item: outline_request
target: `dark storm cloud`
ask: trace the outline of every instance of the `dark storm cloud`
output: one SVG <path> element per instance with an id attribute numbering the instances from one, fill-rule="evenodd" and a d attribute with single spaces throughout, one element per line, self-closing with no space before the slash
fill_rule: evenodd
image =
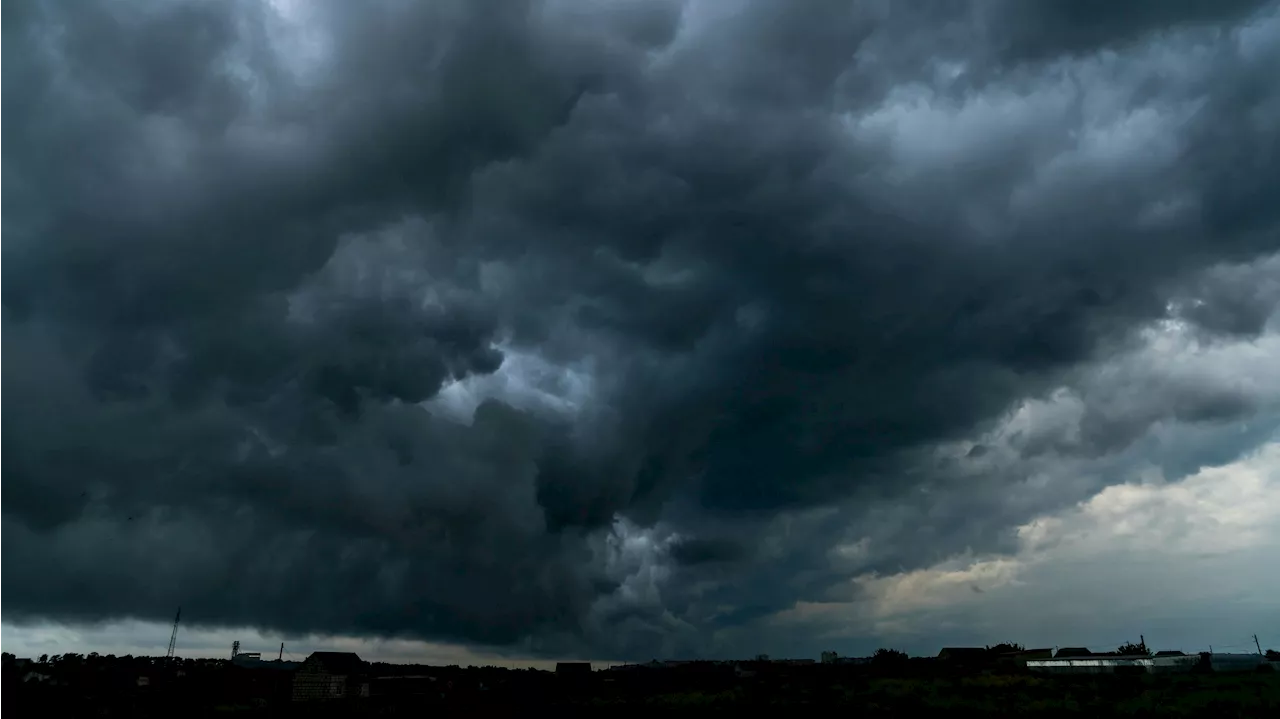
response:
<path id="1" fill-rule="evenodd" d="M 1268 4 L 1271 0 L 1227 0 L 1209 3 L 1192 0 L 1135 0 L 1116 4 L 1105 0 L 1045 0 L 1031 4 L 1014 0 L 999 0 L 991 4 L 996 28 L 1005 33 L 1004 46 L 1017 56 L 1042 58 L 1060 54 L 1090 52 L 1102 47 L 1115 47 L 1139 40 L 1148 34 L 1175 30 L 1186 26 L 1207 25 L 1243 19 Z"/>
<path id="2" fill-rule="evenodd" d="M 693 538 L 676 543 L 671 549 L 671 556 L 676 562 L 686 565 L 695 565 L 709 563 L 742 560 L 748 556 L 747 548 L 737 541 L 724 539 L 713 539 Z"/>
<path id="3" fill-rule="evenodd" d="M 1175 312 L 1177 316 L 1207 330 L 1210 336 L 1235 336 L 1252 337 L 1262 333 L 1280 305 L 1280 256 L 1266 261 L 1248 265 L 1225 265 L 1213 268 L 1185 290 L 1175 301 Z"/>
<path id="4" fill-rule="evenodd" d="M 1134 330 L 1175 310 L 1215 334 L 1260 332 L 1275 294 L 1221 276 L 1276 251 L 1276 91 L 1266 80 L 1278 48 L 1273 26 L 1244 37 L 1214 30 L 1250 15 L 1245 3 L 1219 3 L 1216 15 L 1170 4 L 1126 16 L 1048 5 L 1012 13 L 1002 4 L 619 2 L 303 3 L 295 25 L 254 3 L 45 3 L 5 9 L 4 528 L 10 616 L 93 620 L 127 615 L 163 619 L 180 603 L 195 621 L 288 630 L 389 634 L 621 655 L 709 651 L 712 632 L 826 594 L 844 571 L 917 566 L 963 548 L 1000 548 L 1010 526 L 1079 489 L 1016 501 L 1019 470 L 989 472 L 932 456 L 939 444 L 979 436 L 1021 399 L 1043 395 L 1106 354 L 1134 346 Z M 452 381 L 492 375 L 521 352 L 587 371 L 592 385 L 574 414 L 524 407 L 498 392 L 465 424 L 418 407 Z M 1163 403 L 1090 406 L 1094 453 L 1122 451 L 1158 420 L 1223 421 L 1256 411 L 1245 397 L 1181 384 Z M 1151 123 L 1128 143 L 1091 135 L 1126 120 Z M 832 559 L 832 547 L 863 530 L 874 546 Z M 1071 70 L 1057 58 L 1125 46 Z M 915 107 L 943 120 L 904 118 Z"/>

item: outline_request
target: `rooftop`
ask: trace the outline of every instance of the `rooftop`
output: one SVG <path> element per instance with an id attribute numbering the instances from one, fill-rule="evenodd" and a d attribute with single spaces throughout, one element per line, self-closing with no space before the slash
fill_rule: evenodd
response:
<path id="1" fill-rule="evenodd" d="M 318 665 L 327 672 L 334 674 L 351 674 L 366 671 L 366 663 L 354 652 L 331 652 L 317 651 L 308 656 L 306 664 Z"/>
<path id="2" fill-rule="evenodd" d="M 944 647 L 939 652 L 937 656 L 941 659 L 952 658 L 970 658 L 985 657 L 988 653 L 986 649 L 981 647 Z"/>

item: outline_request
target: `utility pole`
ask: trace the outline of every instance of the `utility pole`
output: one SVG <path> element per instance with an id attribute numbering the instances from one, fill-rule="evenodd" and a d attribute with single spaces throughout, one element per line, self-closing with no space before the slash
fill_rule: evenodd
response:
<path id="1" fill-rule="evenodd" d="M 280 646 L 280 648 L 278 656 L 278 661 L 282 661 L 283 652 L 284 648 L 284 643 L 282 642 Z"/>
<path id="2" fill-rule="evenodd" d="M 1262 650 L 1261 650 L 1259 641 L 1256 634 L 1254 633 L 1253 638 L 1255 642 L 1255 646 L 1259 655 L 1262 656 L 1263 654 Z"/>

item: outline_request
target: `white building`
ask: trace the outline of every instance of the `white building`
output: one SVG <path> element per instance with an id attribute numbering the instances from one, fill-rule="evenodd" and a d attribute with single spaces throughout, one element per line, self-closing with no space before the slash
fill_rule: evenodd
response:
<path id="1" fill-rule="evenodd" d="M 1212 654 L 1205 653 L 1179 656 L 1141 657 L 1092 657 L 1028 660 L 1025 665 L 1033 671 L 1060 674 L 1107 674 L 1139 670 L 1154 674 L 1177 673 L 1188 673 L 1194 671 L 1207 660 L 1210 668 L 1216 672 L 1253 671 L 1266 660 L 1259 654 Z"/>

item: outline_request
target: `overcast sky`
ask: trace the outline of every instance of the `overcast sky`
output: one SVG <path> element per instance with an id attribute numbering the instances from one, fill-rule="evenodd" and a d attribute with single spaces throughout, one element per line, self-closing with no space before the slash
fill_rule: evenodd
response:
<path id="1" fill-rule="evenodd" d="M 1280 646 L 1280 392 L 1280 3 L 1251 0 L 804 2 L 753 0 L 226 0 L 86 0 L 4 3 L 3 24 L 3 648 L 21 655 L 68 652 L 163 653 L 175 609 L 184 608 L 179 654 L 223 656 L 233 639 L 265 654 L 351 647 L 370 659 L 466 664 L 868 652 L 883 645 L 931 655 L 944 643 L 1114 646 L 1142 635 L 1156 648 Z"/>

